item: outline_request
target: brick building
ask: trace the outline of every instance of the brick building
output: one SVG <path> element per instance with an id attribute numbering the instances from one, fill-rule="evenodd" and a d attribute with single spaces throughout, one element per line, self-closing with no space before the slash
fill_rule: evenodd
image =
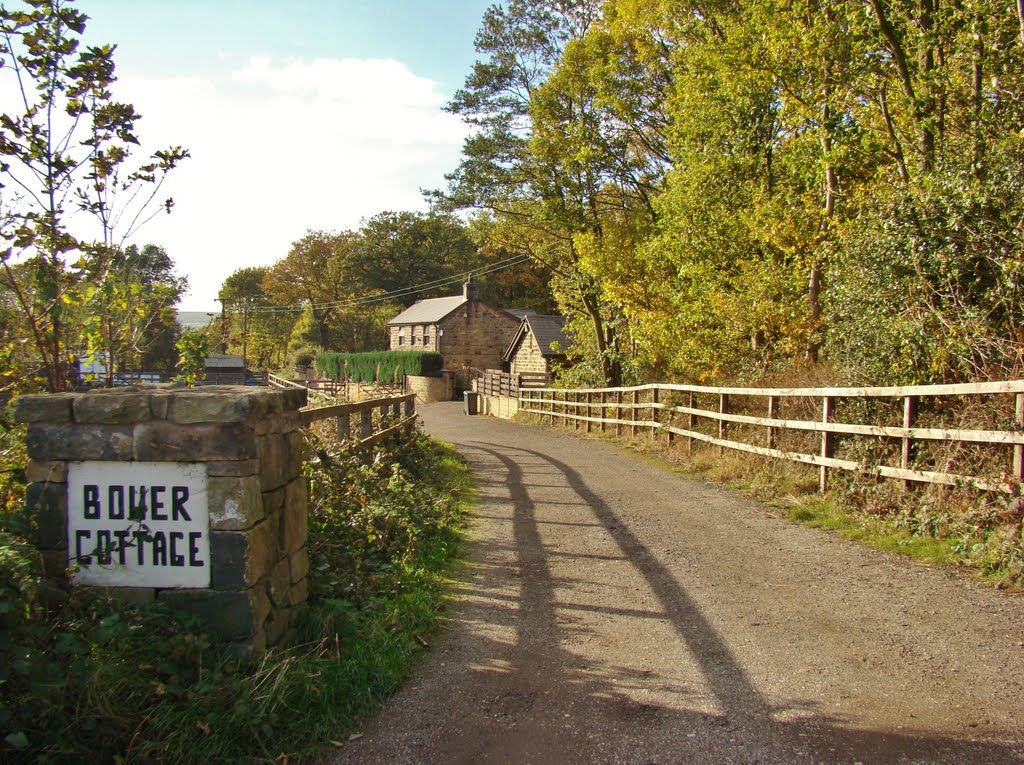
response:
<path id="1" fill-rule="evenodd" d="M 492 307 L 479 299 L 477 285 L 471 280 L 463 284 L 463 294 L 419 301 L 388 322 L 390 350 L 436 351 L 442 355 L 446 367 L 454 372 L 458 387 L 468 388 L 470 371 L 501 368 L 503 355 L 519 328 L 520 321 L 508 312 Z"/>
<path id="2" fill-rule="evenodd" d="M 566 362 L 566 352 L 572 343 L 564 332 L 565 321 L 563 317 L 527 313 L 523 318 L 519 328 L 505 352 L 503 357 L 513 375 L 528 373 L 552 375 L 555 369 Z"/>

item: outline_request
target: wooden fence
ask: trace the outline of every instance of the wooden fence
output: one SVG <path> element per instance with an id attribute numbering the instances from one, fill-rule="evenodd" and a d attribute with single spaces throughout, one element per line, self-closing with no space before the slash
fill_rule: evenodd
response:
<path id="1" fill-rule="evenodd" d="M 369 447 L 408 432 L 416 422 L 415 403 L 415 393 L 356 402 L 306 408 L 301 411 L 302 423 L 304 427 L 316 422 L 331 418 L 336 418 L 337 436 L 340 441 L 354 441 L 358 446 Z M 353 419 L 358 415 L 358 430 L 353 432 Z"/>
<path id="2" fill-rule="evenodd" d="M 338 393 L 337 389 L 321 389 L 312 384 L 307 382 L 303 383 L 296 382 L 268 373 L 266 376 L 268 386 L 285 389 L 292 388 L 307 390 L 309 399 L 323 403 L 331 402 L 337 397 Z"/>
<path id="3" fill-rule="evenodd" d="M 519 390 L 519 410 L 588 430 L 614 428 L 615 434 L 661 431 L 670 444 L 678 437 L 740 451 L 819 466 L 821 491 L 828 487 L 828 471 L 837 469 L 899 480 L 951 486 L 964 485 L 990 491 L 1019 494 L 1024 476 L 1024 380 L 975 384 L 860 388 L 735 388 L 658 384 L 612 389 L 561 390 L 552 388 Z M 956 468 L 966 462 L 978 468 L 968 475 Z"/>
<path id="4" fill-rule="evenodd" d="M 532 388 L 543 388 L 552 382 L 551 376 L 544 373 L 521 373 L 513 374 L 496 370 L 482 370 L 477 380 L 477 392 L 486 395 L 516 397 L 521 389 Z"/>

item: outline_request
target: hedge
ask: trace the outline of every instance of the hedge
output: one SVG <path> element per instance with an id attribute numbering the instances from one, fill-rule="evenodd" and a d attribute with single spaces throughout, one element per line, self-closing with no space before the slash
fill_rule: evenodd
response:
<path id="1" fill-rule="evenodd" d="M 439 372 L 443 366 L 442 356 L 434 352 L 406 351 L 380 351 L 376 352 L 350 353 L 329 352 L 317 354 L 315 364 L 318 373 L 335 380 L 340 380 L 347 376 L 351 380 L 361 382 L 397 382 L 406 375 L 417 376 L 426 376 Z"/>

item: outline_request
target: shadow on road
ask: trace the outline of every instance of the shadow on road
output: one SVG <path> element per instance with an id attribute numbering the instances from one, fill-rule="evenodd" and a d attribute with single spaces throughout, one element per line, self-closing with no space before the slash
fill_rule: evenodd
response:
<path id="1" fill-rule="evenodd" d="M 790 699 L 775 709 L 761 693 L 722 637 L 670 569 L 645 545 L 608 503 L 590 489 L 578 471 L 546 454 L 526 448 L 472 441 L 461 444 L 468 456 L 501 467 L 504 476 L 496 481 L 498 471 L 491 472 L 487 483 L 502 483 L 502 493 L 511 499 L 516 576 L 520 579 L 519 597 L 474 590 L 473 597 L 509 602 L 501 618 L 513 620 L 517 636 L 507 669 L 531 689 L 519 703 L 532 709 L 545 688 L 559 687 L 557 704 L 566 709 L 589 709 L 589 726 L 643 739 L 676 741 L 671 760 L 652 757 L 635 762 L 754 763 L 968 763 L 987 764 L 1024 762 L 1020 749 L 993 742 L 843 727 L 844 720 L 821 712 L 812 702 Z M 539 464 L 558 472 L 576 497 L 571 503 L 592 514 L 594 522 L 577 525 L 603 527 L 612 535 L 621 556 L 587 556 L 600 560 L 627 561 L 642 577 L 656 597 L 659 610 L 633 609 L 628 602 L 611 609 L 557 600 L 563 582 L 551 574 L 552 557 L 569 554 L 546 549 L 540 533 L 543 525 L 524 473 L 524 461 L 534 474 Z M 622 691 L 672 679 L 650 677 L 626 667 L 587 666 L 578 654 L 567 649 L 574 636 L 573 612 L 596 610 L 612 615 L 664 620 L 693 657 L 720 712 L 712 713 L 639 703 Z M 584 730 L 574 734 L 563 730 L 548 743 L 546 762 L 611 761 L 588 750 L 594 743 Z M 500 560 L 504 551 L 483 549 L 483 565 Z M 797 719 L 780 719 L 782 710 L 800 710 Z M 555 709 L 549 712 L 551 731 L 558 729 Z M 544 736 L 546 723 L 537 722 L 536 736 Z M 689 689 L 678 687 L 683 706 Z"/>

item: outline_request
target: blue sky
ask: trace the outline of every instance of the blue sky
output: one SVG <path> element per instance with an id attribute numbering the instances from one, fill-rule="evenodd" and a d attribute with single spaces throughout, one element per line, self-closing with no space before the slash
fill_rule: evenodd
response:
<path id="1" fill-rule="evenodd" d="M 163 191 L 176 199 L 174 214 L 156 218 L 133 239 L 140 244 L 151 242 L 164 246 L 193 287 L 181 306 L 184 310 L 214 310 L 217 290 L 225 277 L 239 267 L 271 264 L 286 254 L 290 244 L 311 229 L 344 230 L 384 210 L 425 209 L 419 189 L 441 186 L 444 173 L 455 168 L 466 127 L 440 109 L 464 80 L 476 58 L 472 42 L 490 0 L 290 0 L 274 3 L 250 0 L 80 0 L 76 5 L 90 17 L 87 39 L 116 44 L 119 81 L 114 97 L 133 103 L 143 117 L 138 128 L 146 151 L 177 143 L 193 154 L 171 177 Z"/>

